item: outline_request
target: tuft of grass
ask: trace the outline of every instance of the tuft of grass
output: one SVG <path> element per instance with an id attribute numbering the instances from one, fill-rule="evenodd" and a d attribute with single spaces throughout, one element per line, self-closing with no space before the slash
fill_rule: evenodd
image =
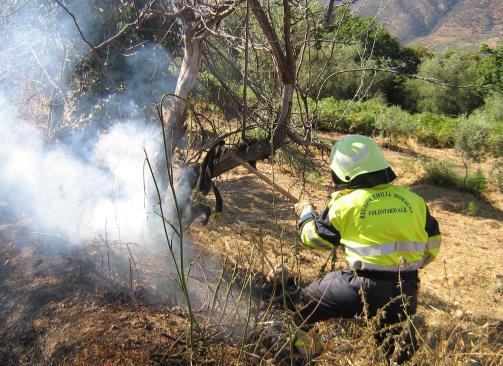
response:
<path id="1" fill-rule="evenodd" d="M 474 216 L 476 214 L 478 210 L 478 206 L 475 202 L 471 201 L 467 203 L 467 211 L 469 215 Z"/>
<path id="2" fill-rule="evenodd" d="M 489 289 L 490 292 L 499 295 L 503 295 L 503 282 L 499 281 L 498 282 L 492 283 L 490 284 L 488 289 Z"/>

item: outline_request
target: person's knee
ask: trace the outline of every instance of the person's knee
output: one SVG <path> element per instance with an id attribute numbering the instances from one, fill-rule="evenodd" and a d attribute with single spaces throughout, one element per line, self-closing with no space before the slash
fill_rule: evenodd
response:
<path id="1" fill-rule="evenodd" d="M 311 322 L 315 322 L 325 320 L 332 318 L 347 318 L 352 317 L 361 313 L 363 308 L 358 292 L 350 283 L 350 278 L 346 278 L 343 272 L 340 271 L 328 272 L 322 279 L 317 279 L 299 290 L 299 305 L 303 307 L 300 313 L 304 318 Z"/>

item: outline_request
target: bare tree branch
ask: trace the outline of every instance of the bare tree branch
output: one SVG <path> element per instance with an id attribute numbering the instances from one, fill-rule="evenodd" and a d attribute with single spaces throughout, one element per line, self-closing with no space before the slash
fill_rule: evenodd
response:
<path id="1" fill-rule="evenodd" d="M 74 15 L 63 3 L 58 0 L 53 0 L 61 7 L 62 7 L 65 12 L 69 14 L 73 21 L 80 35 L 83 40 L 92 50 L 96 52 L 96 49 L 92 44 L 84 35 Z"/>

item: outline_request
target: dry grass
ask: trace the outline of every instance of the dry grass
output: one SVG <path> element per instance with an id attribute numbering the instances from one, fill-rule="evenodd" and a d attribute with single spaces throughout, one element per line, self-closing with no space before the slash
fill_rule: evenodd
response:
<path id="1" fill-rule="evenodd" d="M 392 163 L 400 177 L 397 183 L 409 186 L 426 199 L 432 213 L 439 221 L 443 235 L 443 244 L 439 258 L 422 271 L 419 309 L 416 324 L 420 337 L 421 348 L 414 360 L 419 364 L 438 365 L 467 364 L 497 365 L 503 362 L 502 344 L 490 339 L 490 324 L 503 319 L 502 295 L 500 290 L 503 264 L 503 213 L 496 205 L 502 200 L 494 191 L 495 205 L 468 194 L 417 183 L 421 181 L 422 167 L 419 162 L 421 157 L 450 159 L 460 164 L 454 150 L 425 149 L 411 142 L 399 151 L 386 151 L 385 155 Z M 316 277 L 328 254 L 300 248 L 295 217 L 289 203 L 271 192 L 269 188 L 242 169 L 238 168 L 220 178 L 218 184 L 224 198 L 225 213 L 214 217 L 207 227 L 191 228 L 191 236 L 215 253 L 227 256 L 241 266 L 254 265 L 256 273 L 267 273 L 271 266 L 282 262 L 287 263 L 298 277 L 308 280 Z M 370 365 L 382 362 L 375 348 L 369 325 L 364 323 L 333 320 L 317 326 L 324 338 L 325 353 L 316 361 L 328 365 Z M 258 165 L 260 170 L 274 176 L 275 181 L 297 195 L 311 198 L 318 208 L 323 208 L 328 196 L 330 179 L 322 158 L 317 157 L 322 179 L 305 180 L 286 166 L 274 166 L 264 163 Z M 467 206 L 470 201 L 478 205 L 475 214 L 468 215 Z M 258 250 L 262 258 L 250 264 L 249 257 Z M 339 255 L 337 269 L 344 266 L 344 259 Z M 482 164 L 481 169 L 489 169 L 489 165 Z M 338 136 L 328 135 L 332 140 Z"/>
<path id="2" fill-rule="evenodd" d="M 263 346 L 261 339 L 271 331 L 271 318 L 283 326 L 276 348 L 286 345 L 288 334 L 294 332 L 289 313 L 281 310 L 281 304 L 259 313 L 265 321 L 251 319 L 247 327 L 248 305 L 256 312 L 257 304 L 251 301 L 260 291 L 266 274 L 277 264 L 286 263 L 296 278 L 307 281 L 315 278 L 329 253 L 308 250 L 300 246 L 295 217 L 291 204 L 274 194 L 272 190 L 240 167 L 217 179 L 224 201 L 224 213 L 213 216 L 208 226 L 193 225 L 187 233 L 194 246 L 192 256 L 196 262 L 193 266 L 202 270 L 194 273 L 209 290 L 198 286 L 194 291 L 206 292 L 196 310 L 199 322 L 192 346 L 187 341 L 188 317 L 181 307 L 166 306 L 170 299 L 159 297 L 157 302 L 142 300 L 140 281 L 134 281 L 134 298 L 130 297 L 128 271 L 113 274 L 111 280 L 99 257 L 47 256 L 34 249 L 45 245 L 23 234 L 23 227 L 0 226 L 0 262 L 1 318 L 4 329 L 1 334 L 0 361 L 10 364 L 13 359 L 1 358 L 15 350 L 18 364 L 128 365 L 133 364 L 271 364 L 275 350 Z M 425 149 L 410 142 L 398 151 L 384 151 L 400 176 L 398 183 L 409 186 L 427 200 L 433 215 L 438 218 L 444 238 L 440 256 L 422 272 L 418 312 L 414 320 L 421 346 L 413 361 L 420 365 L 498 365 L 503 362 L 502 341 L 492 324 L 503 319 L 502 295 L 503 291 L 503 212 L 496 205 L 502 197 L 496 197 L 494 205 L 470 195 L 420 183 L 422 173 L 421 156 L 457 160 L 454 150 Z M 321 336 L 324 352 L 314 363 L 324 365 L 368 365 L 385 364 L 374 344 L 372 320 L 353 320 L 333 320 L 318 324 L 315 329 Z M 327 201 L 330 190 L 330 175 L 323 157 L 315 153 L 312 157 L 317 174 L 308 171 L 303 175 L 286 165 L 258 164 L 258 168 L 297 196 L 310 197 L 320 210 Z M 160 274 L 163 259 L 154 254 L 148 275 Z M 216 312 L 208 319 L 208 310 L 213 302 L 212 294 L 217 292 L 219 296 L 216 302 Z M 478 208 L 474 214 L 468 215 L 467 204 L 474 201 Z M 334 267 L 342 268 L 346 265 L 340 252 Z M 23 241 L 23 249 L 11 243 L 9 237 Z M 227 258 L 225 266 L 219 267 L 214 259 Z M 238 299 L 241 299 L 237 318 L 232 319 Z M 337 135 L 325 134 L 325 140 L 338 139 Z M 137 258 L 139 264 L 149 258 Z M 215 326 L 223 318 L 224 326 Z"/>

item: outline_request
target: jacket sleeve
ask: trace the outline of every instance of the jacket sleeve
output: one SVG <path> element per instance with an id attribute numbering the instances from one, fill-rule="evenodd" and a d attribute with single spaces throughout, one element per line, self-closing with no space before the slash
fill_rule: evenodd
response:
<path id="1" fill-rule="evenodd" d="M 300 222 L 300 233 L 302 242 L 308 247 L 320 250 L 331 250 L 340 244 L 341 235 L 332 225 L 329 219 L 329 209 L 327 206 L 320 216 L 312 216 Z"/>
<path id="2" fill-rule="evenodd" d="M 424 267 L 436 258 L 439 252 L 441 243 L 441 234 L 439 229 L 439 225 L 436 219 L 433 216 L 432 217 L 427 207 L 426 210 L 426 220 L 425 229 L 428 235 L 428 239 L 423 266 Z"/>

